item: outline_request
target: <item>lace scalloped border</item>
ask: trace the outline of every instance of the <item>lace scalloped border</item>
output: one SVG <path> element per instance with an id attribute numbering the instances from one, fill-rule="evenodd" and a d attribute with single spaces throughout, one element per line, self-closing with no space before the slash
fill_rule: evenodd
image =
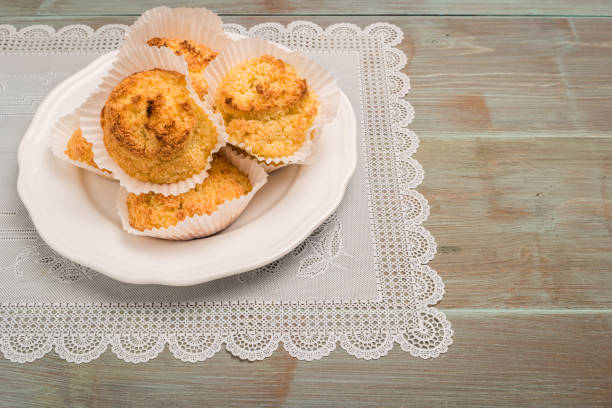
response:
<path id="1" fill-rule="evenodd" d="M 224 334 L 220 333 L 208 334 L 148 334 L 144 335 L 136 333 L 120 335 L 84 334 L 50 334 L 46 335 L 6 334 L 0 337 L 0 350 L 7 359 L 21 363 L 31 362 L 44 356 L 53 349 L 61 358 L 74 363 L 85 363 L 95 360 L 111 346 L 112 352 L 119 358 L 127 362 L 138 363 L 145 362 L 157 357 L 167 345 L 170 352 L 177 358 L 186 362 L 199 362 L 210 358 L 220 351 L 223 345 L 233 355 L 239 358 L 252 361 L 262 360 L 271 355 L 283 342 L 283 348 L 292 356 L 300 360 L 312 361 L 328 356 L 338 345 L 349 354 L 361 359 L 377 359 L 387 354 L 397 343 L 405 351 L 416 357 L 426 358 L 434 358 L 447 351 L 452 341 L 452 329 L 444 314 L 432 307 L 419 312 L 421 323 L 411 330 L 394 333 L 390 331 L 349 332 L 341 334 L 320 332 L 286 333 L 245 333 Z M 435 348 L 426 347 L 433 339 L 437 343 Z"/>
<path id="2" fill-rule="evenodd" d="M 271 355 L 281 343 L 289 354 L 301 360 L 315 360 L 326 356 L 340 344 L 341 348 L 357 358 L 376 359 L 387 354 L 396 343 L 405 351 L 416 357 L 433 358 L 445 353 L 452 342 L 453 331 L 444 314 L 431 306 L 440 301 L 444 293 L 444 286 L 438 273 L 426 265 L 436 254 L 435 240 L 421 224 L 429 217 L 429 206 L 426 199 L 414 189 L 424 180 L 423 167 L 412 157 L 419 145 L 418 136 L 408 128 L 414 117 L 414 108 L 404 98 L 410 90 L 409 77 L 400 71 L 407 63 L 406 55 L 395 47 L 402 42 L 403 34 L 399 27 L 386 23 L 375 23 L 363 29 L 353 24 L 345 23 L 334 24 L 324 29 L 312 22 L 296 21 L 285 26 L 277 23 L 258 24 L 249 29 L 237 24 L 224 24 L 224 30 L 239 34 L 268 39 L 280 33 L 286 33 L 299 38 L 326 35 L 341 40 L 347 37 L 377 37 L 384 48 L 387 87 L 393 146 L 395 153 L 395 173 L 398 180 L 411 274 L 406 275 L 412 290 L 411 297 L 416 308 L 405 323 L 406 330 L 368 330 L 288 332 L 263 331 L 186 333 L 156 332 L 123 334 L 59 333 L 55 330 L 43 335 L 34 335 L 17 331 L 0 333 L 0 350 L 7 359 L 18 362 L 29 362 L 42 357 L 54 348 L 59 357 L 71 362 L 80 363 L 94 360 L 110 347 L 119 359 L 135 363 L 144 362 L 156 357 L 167 346 L 175 357 L 187 362 L 203 361 L 220 351 L 223 345 L 232 354 L 245 360 L 261 360 Z M 0 54 L 67 54 L 104 53 L 118 48 L 128 27 L 124 25 L 106 25 L 96 30 L 84 25 L 72 25 L 56 30 L 49 26 L 29 26 L 19 30 L 9 25 L 0 25 Z M 0 327 L 4 322 L 0 314 Z"/>

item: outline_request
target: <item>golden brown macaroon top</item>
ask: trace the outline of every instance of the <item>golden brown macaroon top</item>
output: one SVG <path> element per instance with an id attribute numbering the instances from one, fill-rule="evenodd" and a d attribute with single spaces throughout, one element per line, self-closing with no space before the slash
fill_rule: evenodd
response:
<path id="1" fill-rule="evenodd" d="M 300 149 L 308 137 L 308 131 L 313 124 L 318 111 L 319 102 L 314 92 L 309 89 L 306 95 L 297 105 L 279 112 L 267 113 L 246 114 L 242 115 L 224 114 L 229 141 L 235 143 L 243 143 L 250 148 L 254 154 L 264 157 L 283 157 L 290 156 Z"/>
<path id="2" fill-rule="evenodd" d="M 237 112 L 270 111 L 289 107 L 297 103 L 304 96 L 308 89 L 307 81 L 299 77 L 292 66 L 279 59 L 269 55 L 262 56 L 250 59 L 231 69 L 223 79 L 217 95 L 217 103 L 225 111 L 237 113 Z"/>
<path id="3" fill-rule="evenodd" d="M 165 47 L 174 51 L 176 55 L 184 56 L 187 63 L 192 85 L 201 100 L 206 94 L 209 86 L 204 78 L 204 70 L 216 57 L 219 54 L 205 45 L 190 40 L 174 39 L 155 37 L 147 41 L 148 46 Z"/>
<path id="4" fill-rule="evenodd" d="M 157 228 L 165 228 L 175 225 L 179 222 L 196 215 L 209 215 L 216 211 L 220 205 L 227 201 L 237 198 L 251 191 L 252 186 L 247 176 L 242 173 L 225 158 L 217 154 L 213 160 L 208 177 L 200 184 L 183 194 L 166 196 L 160 194 L 150 193 L 137 195 L 132 193 L 128 194 L 127 205 L 130 225 L 134 228 L 141 231 Z"/>
<path id="5" fill-rule="evenodd" d="M 206 167 L 211 152 L 217 141 L 216 130 L 202 108 L 190 97 L 184 75 L 173 71 L 154 69 L 132 74 L 119 83 L 112 91 L 101 113 L 101 123 L 104 133 L 104 143 L 109 154 L 127 174 L 142 181 L 149 181 L 155 183 L 174 183 L 188 178 L 202 171 Z"/>
<path id="6" fill-rule="evenodd" d="M 304 79 L 299 78 L 292 66 L 269 55 L 250 59 L 230 70 L 221 82 L 215 101 L 216 108 L 223 114 L 230 143 L 243 144 L 254 154 L 266 158 L 274 158 L 291 156 L 300 149 L 308 137 L 307 133 L 312 126 L 318 113 L 319 103 L 317 95 Z"/>
<path id="7" fill-rule="evenodd" d="M 103 121 L 108 124 L 113 136 L 126 150 L 135 155 L 148 158 L 170 158 L 183 147 L 195 123 L 195 118 L 192 105 L 188 103 L 189 94 L 185 86 L 184 76 L 175 72 L 156 69 L 148 71 L 139 72 L 127 77 L 114 88 L 105 105 L 102 112 Z"/>
<path id="8" fill-rule="evenodd" d="M 107 173 L 112 174 L 109 170 L 100 168 L 94 161 L 94 155 L 92 149 L 93 144 L 88 142 L 82 135 L 82 130 L 79 128 L 73 132 L 66 145 L 66 149 L 64 152 L 70 159 L 81 162 Z"/>

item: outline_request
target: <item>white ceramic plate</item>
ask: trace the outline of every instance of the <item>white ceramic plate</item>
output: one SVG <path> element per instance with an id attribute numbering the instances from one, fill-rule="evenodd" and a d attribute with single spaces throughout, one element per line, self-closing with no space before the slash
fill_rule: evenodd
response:
<path id="1" fill-rule="evenodd" d="M 238 220 L 227 229 L 213 236 L 196 240 L 176 242 L 130 235 L 122 230 L 114 205 L 118 183 L 103 178 L 57 159 L 52 155 L 48 141 L 49 130 L 57 119 L 77 108 L 96 87 L 116 56 L 114 52 L 102 56 L 57 86 L 46 98 L 40 106 L 19 146 L 18 157 L 19 168 L 18 193 L 38 231 L 48 245 L 65 257 L 121 281 L 141 284 L 192 285 L 251 270 L 276 260 L 293 249 L 330 215 L 339 204 L 356 165 L 357 156 L 355 115 L 347 97 L 342 93 L 337 119 L 317 137 L 312 164 L 287 167 L 271 174 L 267 185 L 262 188 Z"/>

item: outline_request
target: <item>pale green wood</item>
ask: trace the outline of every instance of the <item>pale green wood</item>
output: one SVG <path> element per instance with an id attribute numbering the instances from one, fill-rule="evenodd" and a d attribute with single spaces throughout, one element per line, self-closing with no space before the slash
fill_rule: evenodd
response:
<path id="1" fill-rule="evenodd" d="M 467 137 L 518 137 L 528 136 L 557 137 L 601 137 L 610 135 L 612 125 L 607 102 L 612 96 L 612 70 L 608 69 L 612 56 L 612 48 L 609 41 L 612 36 L 612 26 L 609 19 L 560 19 L 477 18 L 448 18 L 423 21 L 415 18 L 406 20 L 402 27 L 408 35 L 405 47 L 406 51 L 414 50 L 407 72 L 410 76 L 414 91 L 410 98 L 418 112 L 423 111 L 427 115 L 418 115 L 414 127 L 422 129 L 425 135 Z"/>
<path id="2" fill-rule="evenodd" d="M 396 348 L 383 359 L 370 361 L 358 360 L 339 349 L 323 360 L 310 362 L 298 361 L 279 350 L 271 357 L 260 362 L 242 362 L 223 351 L 204 363 L 182 363 L 165 350 L 157 359 L 138 365 L 122 362 L 109 352 L 91 363 L 80 365 L 65 362 L 54 354 L 29 364 L 21 365 L 0 360 L 0 393 L 3 407 L 125 407 L 136 408 L 208 406 L 213 407 L 395 407 L 606 407 L 612 399 L 612 350 L 609 346 L 612 314 L 536 314 L 447 312 L 455 330 L 454 344 L 448 354 L 432 360 L 420 360 Z"/>
<path id="3" fill-rule="evenodd" d="M 97 2 L 91 2 L 80 0 L 29 0 L 23 1 L 1 0 L 0 5 L 0 16 L 40 16 L 57 15 L 61 16 L 136 15 L 147 9 L 158 5 L 207 7 L 222 15 L 384 15 L 431 15 L 553 15 L 608 16 L 612 15 L 612 3 L 606 0 L 542 0 L 538 1 L 516 0 L 503 1 L 491 0 L 467 0 L 459 1 L 437 0 L 384 0 L 380 1 L 360 0 L 343 1 L 317 0 L 302 1 L 298 0 L 278 1 L 262 0 L 240 1 L 208 0 L 168 0 L 134 1 L 112 0 Z"/>
<path id="4" fill-rule="evenodd" d="M 429 22 L 419 18 L 391 17 L 386 20 L 401 27 L 407 36 L 401 47 L 410 60 L 404 72 L 410 76 L 413 89 L 408 98 L 418 113 L 411 127 L 420 135 L 422 142 L 416 157 L 427 171 L 425 182 L 419 189 L 429 200 L 432 210 L 426 225 L 438 242 L 439 252 L 431 265 L 440 272 L 448 288 L 442 306 L 449 308 L 609 308 L 612 304 L 612 162 L 612 119 L 607 101 L 612 100 L 612 47 L 607 46 L 612 35 L 612 24 L 602 19 L 437 18 Z M 225 21 L 241 23 L 248 27 L 270 19 L 266 17 L 227 17 Z M 353 22 L 363 27 L 373 22 L 370 18 L 344 17 L 344 21 Z M 324 27 L 338 20 L 334 16 L 314 19 Z M 109 17 L 86 22 L 98 26 L 115 20 Z M 275 17 L 276 22 L 289 23 L 293 17 Z"/>
<path id="5" fill-rule="evenodd" d="M 427 171 L 426 178 L 419 190 L 428 198 L 432 211 L 426 225 L 437 241 L 439 251 L 431 265 L 441 274 L 447 287 L 441 306 L 447 308 L 576 308 L 609 309 L 612 305 L 612 161 L 612 138 L 505 137 L 501 138 L 440 138 L 423 126 L 421 147 L 415 156 Z"/>
<path id="6" fill-rule="evenodd" d="M 422 144 L 416 156 L 426 169 L 426 180 L 419 190 L 429 199 L 433 211 L 425 226 L 436 236 L 440 251 L 432 263 L 446 283 L 446 294 L 440 305 L 454 326 L 454 343 L 447 355 L 428 361 L 416 359 L 397 349 L 381 360 L 364 362 L 338 351 L 318 362 L 300 362 L 279 351 L 263 362 L 244 363 L 223 352 L 206 362 L 197 364 L 181 363 L 165 352 L 157 359 L 142 365 L 126 364 L 109 353 L 91 363 L 79 366 L 62 361 L 55 354 L 23 367 L 0 359 L 0 395 L 6 406 L 250 406 L 324 407 L 495 406 L 608 406 L 612 398 L 611 310 L 612 164 L 612 116 L 609 112 L 612 55 L 610 19 L 361 17 L 305 17 L 324 26 L 343 21 L 365 26 L 377 21 L 388 21 L 402 27 L 407 37 L 401 47 L 411 59 L 405 71 L 411 77 L 413 89 L 409 97 L 417 112 L 412 128 L 420 134 Z M 55 17 L 4 17 L 0 21 L 22 26 L 39 23 L 52 25 L 130 23 L 135 17 Z M 223 20 L 248 26 L 269 21 L 287 23 L 297 18 L 292 16 L 228 17 Z M 586 3 L 576 3 L 571 15 Z M 561 1 L 558 14 L 566 14 Z"/>

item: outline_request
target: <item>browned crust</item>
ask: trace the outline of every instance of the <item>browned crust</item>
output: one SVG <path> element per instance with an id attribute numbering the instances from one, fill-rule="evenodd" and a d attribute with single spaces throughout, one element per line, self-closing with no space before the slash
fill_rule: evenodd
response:
<path id="1" fill-rule="evenodd" d="M 208 86 L 207 82 L 203 77 L 203 73 L 205 69 L 216 57 L 219 54 L 205 45 L 191 40 L 177 39 L 154 37 L 147 41 L 148 46 L 165 47 L 174 51 L 176 55 L 184 56 L 188 66 L 192 84 L 201 100 L 207 92 Z"/>
<path id="2" fill-rule="evenodd" d="M 218 103 L 224 104 L 227 109 L 239 112 L 261 112 L 282 109 L 295 104 L 306 94 L 308 87 L 306 79 L 299 78 L 294 69 L 281 60 L 269 55 L 259 57 L 248 60 L 231 70 L 222 81 L 217 97 Z"/>
<path id="3" fill-rule="evenodd" d="M 111 174 L 109 170 L 101 168 L 94 162 L 94 156 L 92 148 L 93 144 L 88 142 L 82 135 L 82 130 L 79 128 L 73 132 L 66 145 L 66 149 L 64 152 L 70 159 L 81 162 L 106 173 Z"/>
<path id="4" fill-rule="evenodd" d="M 159 69 L 136 73 L 123 80 L 112 92 L 102 112 L 104 119 L 104 123 L 108 122 L 110 132 L 118 143 L 125 149 L 136 156 L 147 157 L 170 158 L 184 146 L 195 121 L 191 107 L 188 103 L 184 102 L 176 105 L 184 123 L 179 123 L 176 118 L 168 115 L 168 105 L 172 103 L 167 96 L 161 92 L 153 94 L 138 94 L 131 97 L 131 102 L 136 108 L 145 106 L 147 119 L 144 123 L 144 128 L 160 142 L 157 149 L 147 149 L 146 138 L 142 138 L 142 129 L 135 129 L 130 121 L 132 114 L 124 105 L 114 106 L 115 100 L 121 98 L 141 85 L 141 78 L 155 72 L 165 72 Z M 183 75 L 173 72 L 177 75 Z"/>
<path id="5" fill-rule="evenodd" d="M 141 231 L 154 228 L 164 228 L 175 225 L 189 217 L 200 215 L 209 215 L 216 211 L 220 205 L 229 200 L 236 199 L 252 190 L 252 186 L 247 176 L 222 156 L 217 154 L 211 164 L 209 175 L 204 181 L 185 193 L 174 195 L 165 196 L 161 194 L 150 193 L 137 195 L 132 193 L 128 194 L 127 205 L 130 225 L 134 228 Z"/>
<path id="6" fill-rule="evenodd" d="M 216 129 L 201 107 L 191 98 L 183 75 L 177 72 L 157 69 L 132 74 L 119 83 L 112 91 L 101 112 L 101 123 L 104 134 L 104 144 L 110 156 L 128 175 L 142 181 L 148 181 L 160 184 L 177 182 L 188 178 L 202 171 L 208 163 L 212 149 L 217 141 Z"/>
<path id="7" fill-rule="evenodd" d="M 215 58 L 219 54 L 205 45 L 189 40 L 174 39 L 155 37 L 148 40 L 147 43 L 149 46 L 164 47 L 172 49 L 176 55 L 184 55 L 190 69 L 199 70 L 205 69 Z"/>
<path id="8" fill-rule="evenodd" d="M 223 115 L 230 143 L 243 144 L 251 148 L 252 153 L 261 157 L 281 157 L 290 156 L 300 149 L 304 142 L 308 138 L 307 131 L 311 127 L 318 112 L 319 104 L 318 98 L 312 89 L 308 88 L 306 93 L 296 104 L 289 106 L 284 109 L 265 112 L 237 112 L 226 109 L 226 105 L 220 106 L 220 110 Z"/>

